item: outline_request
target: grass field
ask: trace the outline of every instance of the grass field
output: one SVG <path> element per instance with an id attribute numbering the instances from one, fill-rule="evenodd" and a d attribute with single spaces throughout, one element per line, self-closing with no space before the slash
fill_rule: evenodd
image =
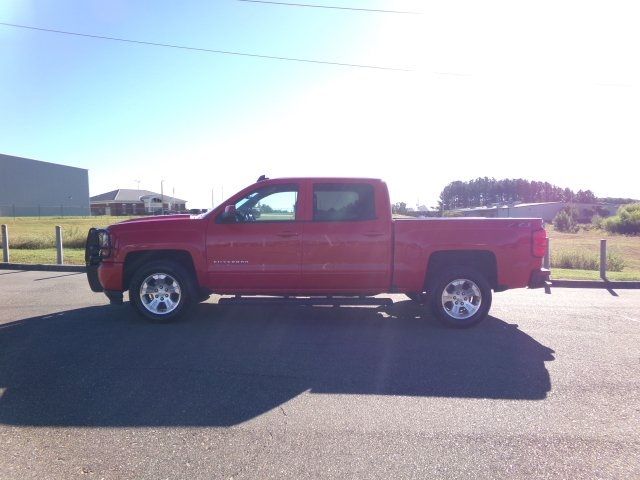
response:
<path id="1" fill-rule="evenodd" d="M 56 252 L 55 248 L 49 248 L 45 249 L 10 249 L 10 262 L 15 263 L 40 264 L 56 264 Z M 84 249 L 76 249 L 78 248 L 69 249 L 65 248 L 64 251 L 64 264 L 81 265 L 85 264 L 84 255 Z"/>
<path id="2" fill-rule="evenodd" d="M 0 217 L 0 224 L 8 224 L 10 245 L 10 261 L 17 263 L 56 263 L 55 236 L 55 225 L 61 225 L 63 230 L 64 264 L 84 264 L 84 245 L 89 228 L 108 225 L 119 222 L 131 217 L 120 217 L 100 216 L 98 217 L 43 217 L 39 219 L 35 217 L 7 217 Z"/>
<path id="3" fill-rule="evenodd" d="M 10 235 L 11 261 L 18 263 L 55 263 L 56 258 L 55 245 L 55 225 L 61 225 L 63 229 L 64 257 L 65 263 L 74 264 L 84 264 L 84 253 L 83 248 L 88 229 L 93 226 L 105 226 L 124 220 L 129 217 L 104 217 L 48 217 L 40 219 L 36 217 L 17 217 L 15 221 L 12 217 L 0 217 L 0 224 L 8 224 Z M 561 279 L 599 279 L 599 272 L 595 270 L 562 269 L 553 267 L 554 260 L 563 252 L 583 252 L 589 255 L 599 256 L 599 240 L 606 237 L 609 251 L 624 260 L 624 268 L 619 272 L 608 272 L 608 277 L 612 280 L 640 280 L 640 236 L 630 236 L 614 235 L 598 230 L 581 230 L 576 234 L 557 232 L 551 226 L 547 226 L 551 249 L 552 271 L 552 278 Z"/>
<path id="4" fill-rule="evenodd" d="M 599 270 L 578 270 L 553 268 L 554 258 L 562 252 L 584 252 L 599 258 L 600 244 L 600 239 L 606 239 L 608 252 L 622 258 L 625 265 L 621 272 L 608 272 L 607 277 L 612 280 L 640 280 L 640 236 L 628 236 L 611 234 L 600 230 L 581 230 L 574 234 L 555 231 L 552 225 L 546 227 L 550 241 L 552 272 L 552 278 L 575 279 L 599 279 Z"/>

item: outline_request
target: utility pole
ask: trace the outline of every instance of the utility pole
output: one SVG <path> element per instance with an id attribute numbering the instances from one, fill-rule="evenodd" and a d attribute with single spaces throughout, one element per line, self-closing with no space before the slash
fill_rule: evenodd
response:
<path id="1" fill-rule="evenodd" d="M 213 209 L 215 207 L 214 196 L 214 190 L 212 187 L 211 192 L 211 208 Z"/>
<path id="2" fill-rule="evenodd" d="M 163 188 L 163 184 L 164 180 L 162 178 L 161 181 L 161 211 L 163 215 L 164 213 L 164 201 Z"/>
<path id="3" fill-rule="evenodd" d="M 136 182 L 137 186 L 137 190 L 140 190 L 140 186 L 141 180 L 139 179 L 135 179 L 134 182 Z"/>

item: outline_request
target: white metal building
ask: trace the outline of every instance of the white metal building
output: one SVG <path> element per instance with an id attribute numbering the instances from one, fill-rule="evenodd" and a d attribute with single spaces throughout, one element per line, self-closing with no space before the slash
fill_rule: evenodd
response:
<path id="1" fill-rule="evenodd" d="M 79 168 L 7 155 L 0 154 L 0 216 L 55 216 L 90 215 L 89 198 L 88 169 Z"/>

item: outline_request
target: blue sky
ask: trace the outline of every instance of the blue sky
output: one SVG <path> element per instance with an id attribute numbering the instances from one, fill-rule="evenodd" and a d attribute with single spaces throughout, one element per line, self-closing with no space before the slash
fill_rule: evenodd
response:
<path id="1" fill-rule="evenodd" d="M 216 202 L 265 173 L 270 176 L 380 176 L 389 182 L 393 200 L 432 205 L 446 182 L 480 176 L 510 176 L 546 180 L 576 189 L 589 187 L 601 195 L 640 196 L 635 181 L 619 172 L 636 167 L 640 153 L 636 133 L 640 131 L 638 85 L 637 46 L 640 42 L 633 20 L 634 2 L 613 2 L 606 9 L 590 4 L 576 11 L 570 2 L 541 2 L 536 9 L 507 2 L 490 2 L 479 8 L 474 2 L 452 2 L 442 5 L 422 1 L 364 0 L 309 2 L 338 6 L 423 11 L 423 16 L 280 6 L 225 0 L 207 2 L 49 1 L 5 0 L 0 3 L 0 22 L 189 46 L 341 62 L 411 68 L 413 72 L 384 71 L 229 56 L 106 41 L 0 27 L 0 152 L 90 169 L 90 194 L 136 186 L 159 191 L 160 180 L 195 207 L 210 207 L 212 188 Z M 597 174 L 601 165 L 616 165 L 617 173 L 608 168 Z"/>

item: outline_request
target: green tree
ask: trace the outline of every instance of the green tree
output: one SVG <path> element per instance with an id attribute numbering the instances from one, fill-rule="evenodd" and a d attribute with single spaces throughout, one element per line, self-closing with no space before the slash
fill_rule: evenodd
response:
<path id="1" fill-rule="evenodd" d="M 407 207 L 405 202 L 398 202 L 392 205 L 392 212 L 393 214 L 397 214 L 406 215 L 408 211 Z"/>
<path id="2" fill-rule="evenodd" d="M 259 203 L 258 208 L 261 213 L 273 213 L 273 208 L 270 206 L 266 204 L 260 204 Z"/>
<path id="3" fill-rule="evenodd" d="M 572 233 L 576 233 L 579 228 L 577 224 L 578 213 L 574 208 L 567 207 L 560 211 L 556 216 L 553 221 L 554 228 L 558 231 L 563 232 Z"/>
<path id="4" fill-rule="evenodd" d="M 640 233 L 640 203 L 622 205 L 618 210 L 617 214 L 604 220 L 602 223 L 606 230 L 613 233 L 632 234 L 636 234 Z"/>

